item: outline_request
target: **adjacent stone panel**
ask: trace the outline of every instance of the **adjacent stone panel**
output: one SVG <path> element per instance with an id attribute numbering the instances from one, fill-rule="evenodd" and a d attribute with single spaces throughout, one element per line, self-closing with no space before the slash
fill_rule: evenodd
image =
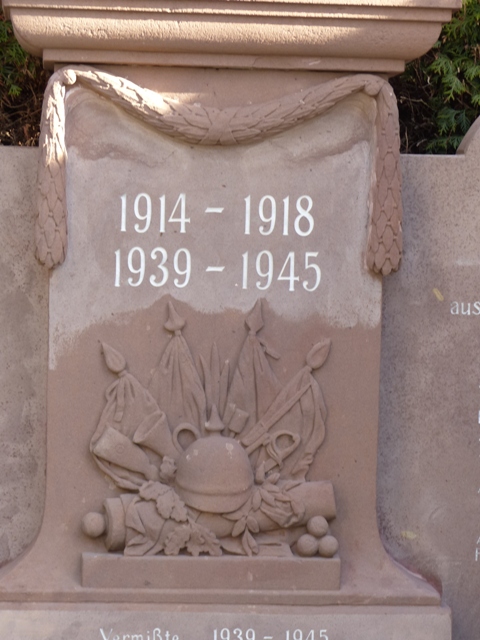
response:
<path id="1" fill-rule="evenodd" d="M 0 487 L 0 565 L 18 556 L 35 537 L 41 521 L 44 499 L 45 456 L 46 386 L 48 275 L 34 258 L 34 227 L 36 214 L 35 195 L 38 149 L 0 147 L 1 182 L 0 187 L 0 268 L 1 275 L 0 298 L 0 434 L 2 445 L 0 449 L 0 465 L 2 476 Z"/>
<path id="2" fill-rule="evenodd" d="M 480 362 L 479 358 L 480 314 L 479 280 L 480 197 L 479 174 L 480 152 L 480 121 L 476 121 L 457 157 L 403 156 L 405 226 L 404 259 L 401 271 L 385 283 L 380 446 L 378 485 L 379 493 L 379 522 L 385 544 L 395 558 L 441 587 L 444 601 L 452 607 L 454 639 L 473 639 L 478 636 L 478 593 L 480 589 L 480 442 Z"/>

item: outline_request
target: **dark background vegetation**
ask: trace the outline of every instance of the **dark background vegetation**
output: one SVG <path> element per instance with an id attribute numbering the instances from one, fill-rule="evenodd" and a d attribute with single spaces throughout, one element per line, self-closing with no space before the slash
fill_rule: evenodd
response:
<path id="1" fill-rule="evenodd" d="M 443 28 L 440 38 L 434 47 L 423 57 L 407 65 L 405 73 L 392 79 L 391 83 L 397 94 L 400 116 L 402 151 L 406 153 L 454 153 L 471 124 L 480 114 L 480 0 L 464 0 L 462 9 L 455 14 L 451 22 Z M 33 146 L 38 144 L 39 127 L 43 94 L 49 75 L 42 68 L 41 61 L 28 55 L 15 40 L 11 26 L 0 12 L 0 144 L 7 145 Z"/>
<path id="2" fill-rule="evenodd" d="M 15 39 L 11 25 L 0 12 L 0 144 L 7 145 L 33 146 L 38 144 L 39 130 L 43 95 L 49 74 L 42 69 L 42 64 L 40 60 L 29 55 L 22 49 Z"/>

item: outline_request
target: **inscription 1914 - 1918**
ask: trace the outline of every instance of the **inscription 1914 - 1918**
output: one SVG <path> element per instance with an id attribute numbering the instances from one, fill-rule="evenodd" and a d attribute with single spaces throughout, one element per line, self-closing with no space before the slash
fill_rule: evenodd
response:
<path id="1" fill-rule="evenodd" d="M 137 287 L 145 283 L 161 289 L 173 277 L 173 285 L 179 289 L 187 286 L 190 282 L 193 268 L 203 270 L 207 273 L 221 273 L 230 268 L 224 264 L 197 265 L 188 247 L 181 247 L 170 253 L 164 246 L 157 246 L 147 252 L 142 246 L 134 246 L 126 251 L 115 249 L 115 287 L 121 287 L 123 282 L 132 287 Z M 317 262 L 319 251 L 289 251 L 282 255 L 275 255 L 268 249 L 262 249 L 256 253 L 245 251 L 232 266 L 238 274 L 238 281 L 244 290 L 252 286 L 261 291 L 269 289 L 274 279 L 288 283 L 284 290 L 291 292 L 295 291 L 296 283 L 308 292 L 317 291 L 321 281 L 321 268 Z M 243 198 L 244 235 L 259 234 L 266 237 L 281 229 L 282 236 L 295 235 L 299 237 L 309 237 L 314 230 L 315 222 L 312 212 L 314 205 L 313 200 L 308 194 L 295 197 L 286 196 L 278 200 L 271 195 L 265 195 L 253 203 L 252 195 Z M 186 234 L 192 219 L 187 213 L 187 194 L 183 193 L 168 199 L 165 194 L 158 196 L 158 210 L 154 212 L 152 198 L 148 193 L 140 192 L 133 198 L 133 207 L 126 194 L 120 195 L 121 205 L 120 232 L 133 231 L 138 234 L 155 233 L 161 236 L 171 229 L 175 233 Z M 205 207 L 204 214 L 222 217 L 229 214 L 223 206 Z M 123 279 L 125 269 L 128 277 Z M 171 207 L 170 215 L 166 212 Z"/>

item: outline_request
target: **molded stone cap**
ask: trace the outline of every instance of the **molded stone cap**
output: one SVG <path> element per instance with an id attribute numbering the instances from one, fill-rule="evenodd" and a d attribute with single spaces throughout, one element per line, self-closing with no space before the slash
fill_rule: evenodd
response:
<path id="1" fill-rule="evenodd" d="M 303 0 L 291 2 L 283 0 L 139 0 L 133 5 L 125 0 L 3 0 L 4 13 L 12 20 L 17 38 L 26 50 L 43 58 L 45 66 L 51 67 L 55 64 L 132 64 L 139 65 L 322 70 L 395 74 L 403 70 L 405 62 L 420 56 L 435 43 L 443 23 L 450 20 L 452 11 L 461 7 L 461 0 L 350 0 L 342 2 Z"/>

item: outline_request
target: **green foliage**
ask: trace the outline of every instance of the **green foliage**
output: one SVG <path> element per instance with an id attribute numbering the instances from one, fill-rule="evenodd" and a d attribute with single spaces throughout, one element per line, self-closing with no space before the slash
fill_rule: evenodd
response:
<path id="1" fill-rule="evenodd" d="M 25 76 L 34 77 L 35 75 L 36 66 L 34 62 L 16 41 L 11 23 L 5 20 L 4 16 L 0 13 L 0 80 L 6 89 L 9 96 L 15 97 L 20 95 Z"/>
<path id="2" fill-rule="evenodd" d="M 392 84 L 397 92 L 401 122 L 403 151 L 410 152 L 451 153 L 456 151 L 463 137 L 480 113 L 480 4 L 478 0 L 464 0 L 462 9 L 455 14 L 451 22 L 444 26 L 440 38 L 431 51 L 421 58 L 409 64 L 404 74 L 392 80 Z"/>
<path id="3" fill-rule="evenodd" d="M 38 143 L 39 129 L 42 100 L 48 75 L 42 68 L 42 62 L 26 53 L 15 39 L 11 23 L 0 13 L 0 145 L 34 145 Z"/>
<path id="4" fill-rule="evenodd" d="M 452 21 L 443 28 L 439 41 L 425 56 L 407 65 L 405 73 L 391 81 L 398 98 L 403 152 L 418 153 L 452 153 L 456 151 L 463 137 L 476 118 L 480 116 L 480 0 L 464 0 L 462 9 L 454 15 Z M 15 39 L 11 25 L 0 12 L 0 144 L 37 144 L 42 96 L 48 76 L 42 69 L 41 62 L 33 58 L 22 49 Z"/>

